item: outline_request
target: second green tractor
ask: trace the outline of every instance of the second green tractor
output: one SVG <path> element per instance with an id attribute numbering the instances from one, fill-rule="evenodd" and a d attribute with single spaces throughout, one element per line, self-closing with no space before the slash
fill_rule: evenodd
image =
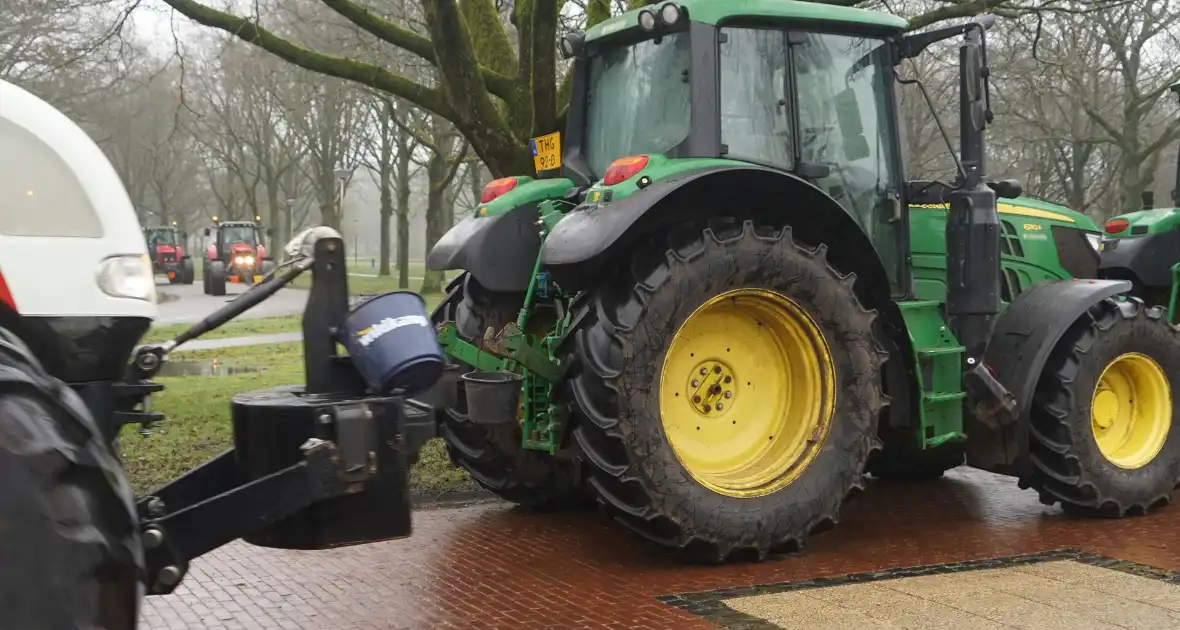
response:
<path id="1" fill-rule="evenodd" d="M 455 365 L 432 400 L 446 408 L 441 427 L 451 458 L 484 487 L 515 503 L 548 508 L 595 499 L 631 531 L 709 562 L 798 550 L 809 535 L 836 523 L 844 499 L 864 486 L 864 474 L 887 478 L 931 478 L 963 463 L 1014 477 L 1048 503 L 1109 517 L 1141 513 L 1169 502 L 1180 475 L 1180 447 L 1171 392 L 1180 380 L 1180 342 L 1160 308 L 1130 296 L 1132 281 L 1098 279 L 1100 230 L 1087 216 L 1020 195 L 1019 184 L 986 179 L 983 130 L 990 121 L 985 42 L 987 18 L 920 34 L 906 34 L 907 22 L 891 15 L 790 0 L 681 0 L 621 14 L 560 42 L 574 72 L 567 128 L 531 142 L 539 174 L 495 180 L 485 188 L 480 207 L 443 237 L 428 255 L 429 269 L 463 269 L 434 315 L 440 341 Z M 961 147 L 955 182 L 908 181 L 904 172 L 896 100 L 898 64 L 949 38 L 959 38 Z"/>

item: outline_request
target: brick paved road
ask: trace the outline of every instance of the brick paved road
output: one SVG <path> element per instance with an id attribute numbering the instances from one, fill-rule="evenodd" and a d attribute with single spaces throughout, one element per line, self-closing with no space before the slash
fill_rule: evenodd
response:
<path id="1" fill-rule="evenodd" d="M 1015 481 L 964 468 L 930 484 L 871 484 L 869 490 L 846 507 L 842 523 L 833 531 L 814 537 L 804 556 L 773 559 L 765 563 L 711 567 L 684 565 L 629 535 L 597 513 L 532 514 L 497 503 L 462 508 L 419 511 L 415 516 L 416 534 L 410 539 L 322 552 L 275 551 L 235 543 L 197 560 L 181 588 L 173 595 L 148 598 L 143 617 L 146 628 L 328 628 L 340 630 L 386 628 L 673 628 L 680 630 L 718 627 L 700 615 L 738 597 L 761 593 L 760 588 L 745 592 L 737 587 L 1072 548 L 1169 570 L 1180 570 L 1180 508 L 1171 507 L 1149 517 L 1108 520 L 1077 519 L 1038 504 L 1035 493 L 1016 490 Z M 723 627 L 738 628 L 774 628 L 751 617 Z M 716 594 L 667 596 L 728 588 Z M 1175 576 L 1163 572 L 1162 578 L 1180 583 Z"/>

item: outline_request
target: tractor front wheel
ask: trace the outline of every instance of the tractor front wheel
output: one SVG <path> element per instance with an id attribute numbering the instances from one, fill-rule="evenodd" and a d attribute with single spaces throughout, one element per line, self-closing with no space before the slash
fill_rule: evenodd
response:
<path id="1" fill-rule="evenodd" d="M 195 277 L 195 270 L 193 262 L 191 258 L 186 258 L 182 260 L 180 267 L 180 274 L 181 282 L 186 285 L 190 285 L 194 283 Z"/>
<path id="2" fill-rule="evenodd" d="M 136 627 L 143 554 L 131 493 L 122 469 L 80 398 L 68 387 L 45 372 L 21 342 L 0 329 L 0 497 L 0 568 L 0 602 L 4 602 L 4 628 L 100 628 L 106 630 L 132 630 Z"/>
<path id="3" fill-rule="evenodd" d="M 595 290 L 591 320 L 576 333 L 577 353 L 583 364 L 571 386 L 582 415 L 573 433 L 591 471 L 591 484 L 603 504 L 628 528 L 661 545 L 684 549 L 692 558 L 715 563 L 731 558 L 763 559 L 771 552 L 801 549 L 808 535 L 835 524 L 844 498 L 862 488 L 865 463 L 877 443 L 876 424 L 885 400 L 879 380 L 884 355 L 874 336 L 874 315 L 861 306 L 853 290 L 854 276 L 841 274 L 826 262 L 824 246 L 808 247 L 793 242 L 790 229 L 759 228 L 731 219 L 679 226 L 660 240 L 634 246 L 631 260 L 613 266 L 622 270 Z"/>
<path id="4" fill-rule="evenodd" d="M 225 264 L 221 261 L 212 261 L 208 267 L 207 281 L 209 289 L 208 294 L 215 296 L 222 296 L 226 295 L 227 270 Z"/>
<path id="5" fill-rule="evenodd" d="M 524 450 L 519 426 L 489 427 L 475 424 L 463 410 L 466 406 L 462 404 L 446 409 L 442 432 L 450 458 L 455 465 L 463 469 L 482 487 L 508 501 L 535 508 L 556 508 L 583 502 L 585 498 L 572 459 L 560 459 L 540 451 Z M 457 280 L 451 293 L 435 312 L 433 318 L 435 324 L 453 320 L 460 336 L 470 342 L 478 343 L 488 327 L 498 330 L 515 320 L 524 299 L 522 294 L 495 293 L 484 288 L 467 273 Z"/>
<path id="6" fill-rule="evenodd" d="M 1121 301 L 1109 298 L 1095 305 L 1071 327 L 1055 347 L 1040 378 L 1032 405 L 1029 443 L 1033 474 L 1021 484 L 1037 489 L 1044 504 L 1060 503 L 1070 511 L 1113 517 L 1142 514 L 1171 502 L 1173 490 L 1180 481 L 1180 421 L 1174 401 L 1180 367 L 1180 335 L 1166 323 L 1162 307 L 1148 307 L 1134 297 Z"/>

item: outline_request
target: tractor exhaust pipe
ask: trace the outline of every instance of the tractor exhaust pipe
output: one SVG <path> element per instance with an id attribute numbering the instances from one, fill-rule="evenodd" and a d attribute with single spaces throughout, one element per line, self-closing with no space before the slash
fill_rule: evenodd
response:
<path id="1" fill-rule="evenodd" d="M 1143 191 L 1141 194 L 1142 209 L 1146 210 L 1150 210 L 1154 208 L 1154 195 L 1153 191 Z"/>
<path id="2" fill-rule="evenodd" d="M 985 129 L 992 116 L 988 94 L 986 57 L 983 40 L 983 27 L 968 29 L 960 51 L 961 174 L 955 191 L 951 193 L 946 231 L 947 251 L 947 284 L 946 311 L 953 331 L 966 349 L 967 364 L 974 364 L 982 358 L 996 316 L 1000 313 L 1001 297 L 1000 233 L 996 191 L 987 184 L 985 176 Z"/>

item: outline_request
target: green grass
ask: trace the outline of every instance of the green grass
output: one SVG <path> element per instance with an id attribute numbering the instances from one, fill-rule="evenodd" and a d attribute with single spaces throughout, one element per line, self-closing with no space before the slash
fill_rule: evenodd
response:
<path id="1" fill-rule="evenodd" d="M 208 361 L 219 359 L 222 363 L 262 368 L 263 372 L 207 377 L 197 376 L 158 378 L 166 388 L 152 400 L 156 409 L 168 417 L 153 434 L 144 439 L 137 435 L 137 426 L 127 426 L 121 435 L 120 444 L 128 477 L 136 494 L 141 495 L 191 470 L 231 446 L 230 400 L 235 393 L 302 382 L 302 344 L 288 343 L 190 352 L 176 356 L 171 360 Z M 475 486 L 466 474 L 451 465 L 439 440 L 434 440 L 420 451 L 420 460 L 411 472 L 411 488 L 416 492 L 435 495 L 472 490 Z"/>
<path id="2" fill-rule="evenodd" d="M 272 334 L 298 331 L 300 327 L 301 315 L 265 318 L 241 319 L 229 322 L 219 328 L 202 335 L 200 339 L 213 339 Z M 157 343 L 171 339 L 190 327 L 190 324 L 171 324 L 151 328 L 141 343 Z"/>

